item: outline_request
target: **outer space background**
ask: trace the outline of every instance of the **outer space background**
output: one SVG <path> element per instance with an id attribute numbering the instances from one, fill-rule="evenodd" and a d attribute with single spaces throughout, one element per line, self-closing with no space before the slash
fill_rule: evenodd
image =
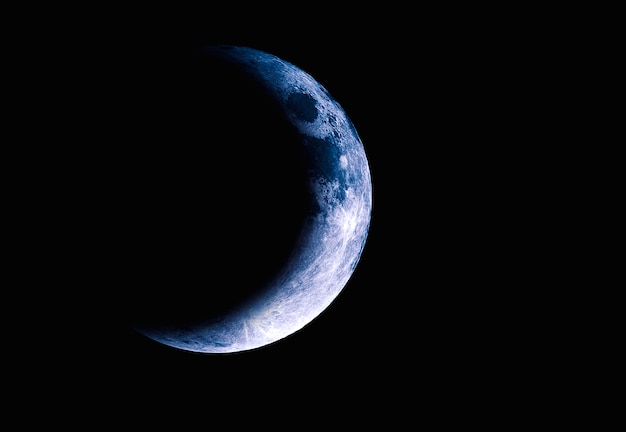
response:
<path id="1" fill-rule="evenodd" d="M 507 118 L 497 109 L 507 67 L 494 59 L 502 48 L 493 44 L 494 29 L 486 31 L 465 21 L 462 14 L 425 11 L 414 18 L 372 12 L 368 19 L 326 13 L 317 20 L 271 21 L 253 20 L 253 24 L 221 25 L 219 15 L 166 26 L 167 20 L 134 27 L 135 19 L 115 28 L 101 25 L 86 38 L 70 48 L 68 57 L 82 65 L 77 72 L 68 73 L 84 143 L 101 133 L 114 141 L 102 114 L 124 102 L 123 70 L 137 64 L 129 45 L 150 47 L 220 43 L 247 46 L 274 54 L 312 75 L 341 105 L 359 133 L 368 157 L 373 185 L 373 211 L 367 243 L 352 278 L 330 307 L 302 330 L 271 345 L 249 352 L 213 355 L 182 352 L 149 340 L 123 325 L 115 316 L 117 297 L 102 286 L 94 292 L 88 284 L 92 275 L 106 269 L 85 259 L 82 251 L 93 249 L 88 235 L 77 240 L 76 275 L 68 278 L 80 288 L 53 339 L 54 363 L 48 360 L 50 349 L 43 352 L 39 374 L 51 380 L 40 388 L 52 397 L 65 387 L 74 396 L 72 400 L 96 422 L 120 424 L 127 415 L 137 427 L 166 417 L 210 428 L 217 424 L 234 427 L 252 417 L 269 426 L 292 421 L 289 412 L 296 414 L 298 428 L 310 422 L 329 426 L 335 415 L 349 422 L 374 418 L 418 427 L 421 422 L 445 422 L 484 415 L 495 406 L 506 409 L 497 396 L 518 385 L 525 372 L 514 366 L 512 359 L 525 355 L 509 345 L 517 333 L 500 327 L 514 301 L 507 289 L 509 263 L 503 250 L 509 235 L 506 220 L 509 209 L 493 205 L 503 191 L 493 183 L 504 167 L 491 165 L 494 157 L 508 159 L 498 147 Z M 106 395 L 104 403 L 92 401 L 95 395 Z M 88 167 L 77 170 L 90 176 Z"/>

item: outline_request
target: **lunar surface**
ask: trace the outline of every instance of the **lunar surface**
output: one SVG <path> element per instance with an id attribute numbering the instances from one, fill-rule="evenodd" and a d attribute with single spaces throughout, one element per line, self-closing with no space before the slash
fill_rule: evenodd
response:
<path id="1" fill-rule="evenodd" d="M 261 288 L 216 314 L 181 325 L 174 322 L 156 324 L 147 320 L 134 322 L 133 327 L 143 335 L 173 348 L 202 353 L 230 353 L 256 349 L 273 343 L 293 334 L 311 322 L 332 303 L 349 281 L 360 259 L 366 243 L 372 211 L 372 186 L 368 162 L 363 144 L 354 126 L 338 102 L 313 77 L 296 66 L 271 54 L 246 47 L 230 46 L 206 46 L 199 51 L 209 59 L 218 59 L 235 68 L 247 77 L 276 103 L 287 122 L 294 130 L 293 146 L 297 146 L 302 155 L 307 198 L 305 216 L 298 224 L 293 245 L 278 269 L 269 275 Z M 199 294 L 197 299 L 188 299 L 201 312 L 203 301 L 210 310 L 211 296 Z M 237 275 L 233 275 L 230 284 L 237 284 Z M 246 273 L 246 264 L 242 261 L 241 272 Z M 203 290 L 201 282 L 196 289 Z"/>

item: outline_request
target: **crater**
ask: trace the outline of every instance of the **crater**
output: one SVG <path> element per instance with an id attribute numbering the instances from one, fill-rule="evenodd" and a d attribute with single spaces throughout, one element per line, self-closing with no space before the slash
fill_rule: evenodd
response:
<path id="1" fill-rule="evenodd" d="M 318 116 L 318 111 L 316 105 L 315 99 L 311 96 L 307 94 L 298 92 L 299 93 L 291 93 L 288 98 L 287 103 L 288 108 L 290 109 L 299 120 L 306 121 L 311 123 L 315 121 Z"/>

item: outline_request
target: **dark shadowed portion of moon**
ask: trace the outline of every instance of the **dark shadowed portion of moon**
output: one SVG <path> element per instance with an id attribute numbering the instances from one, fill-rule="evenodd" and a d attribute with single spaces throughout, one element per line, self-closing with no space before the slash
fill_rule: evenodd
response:
<path id="1" fill-rule="evenodd" d="M 119 148 L 122 160 L 118 165 L 116 207 L 121 243 L 116 260 L 124 269 L 119 272 L 125 315 L 135 322 L 150 326 L 195 324 L 216 317 L 258 295 L 285 264 L 303 227 L 303 222 L 312 205 L 299 134 L 285 118 L 280 106 L 239 69 L 217 59 L 191 52 L 178 51 L 144 56 L 140 71 L 129 78 L 135 80 L 124 111 L 128 117 L 128 132 L 123 138 L 126 145 Z M 293 106 L 304 120 L 318 114 L 313 103 L 304 96 L 294 95 Z"/>

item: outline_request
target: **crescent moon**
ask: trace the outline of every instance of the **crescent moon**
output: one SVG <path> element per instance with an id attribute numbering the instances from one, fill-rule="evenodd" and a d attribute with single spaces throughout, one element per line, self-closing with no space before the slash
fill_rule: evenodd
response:
<path id="1" fill-rule="evenodd" d="M 192 325 L 178 326 L 174 324 L 156 326 L 145 322 L 133 322 L 133 328 L 143 335 L 173 348 L 202 353 L 229 353 L 253 350 L 279 341 L 295 333 L 311 322 L 329 306 L 348 283 L 360 259 L 366 243 L 372 214 L 372 185 L 369 164 L 363 144 L 353 124 L 340 105 L 316 79 L 293 64 L 269 53 L 243 46 L 214 45 L 202 47 L 201 52 L 209 58 L 218 58 L 242 70 L 279 104 L 285 117 L 297 132 L 306 162 L 308 187 L 312 197 L 308 217 L 304 220 L 296 243 L 285 264 L 266 287 L 252 298 L 223 314 Z"/>

